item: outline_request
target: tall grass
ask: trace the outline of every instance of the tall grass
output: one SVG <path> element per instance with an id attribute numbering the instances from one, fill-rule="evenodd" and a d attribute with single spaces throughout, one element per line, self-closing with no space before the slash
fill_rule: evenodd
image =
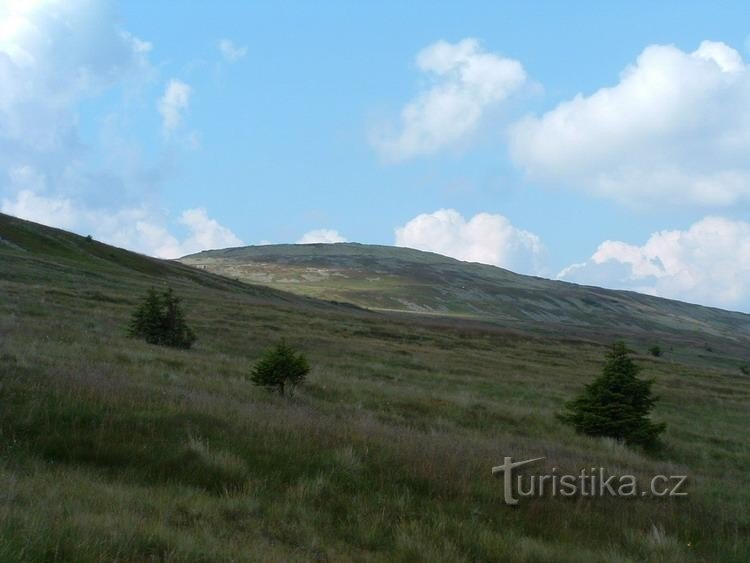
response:
<path id="1" fill-rule="evenodd" d="M 638 358 L 661 398 L 655 415 L 668 423 L 665 452 L 654 458 L 611 442 L 579 436 L 556 422 L 555 412 L 599 371 L 607 342 L 524 334 L 480 325 L 411 320 L 322 305 L 257 289 L 198 282 L 178 270 L 165 274 L 185 301 L 188 319 L 200 338 L 191 352 L 154 347 L 125 337 L 127 318 L 145 287 L 164 281 L 149 272 L 84 265 L 57 254 L 53 259 L 7 253 L 0 260 L 0 560 L 139 561 L 147 560 L 644 561 L 750 561 L 750 479 L 746 469 L 750 464 L 750 380 L 727 368 L 643 356 Z M 489 472 L 506 454 L 518 459 L 545 456 L 548 465 L 570 473 L 593 465 L 646 478 L 657 473 L 687 473 L 691 478 L 687 499 L 531 499 L 514 508 L 503 504 L 501 485 Z M 251 386 L 247 378 L 251 364 L 281 335 L 305 351 L 315 369 L 292 401 Z"/>

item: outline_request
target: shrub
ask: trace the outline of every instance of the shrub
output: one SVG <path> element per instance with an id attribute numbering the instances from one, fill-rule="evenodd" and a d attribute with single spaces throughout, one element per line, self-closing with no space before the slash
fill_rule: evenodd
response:
<path id="1" fill-rule="evenodd" d="M 653 345 L 648 349 L 651 354 L 656 357 L 660 357 L 662 355 L 662 351 L 659 345 Z"/>
<path id="2" fill-rule="evenodd" d="M 17 362 L 17 357 L 13 354 L 8 352 L 4 352 L 0 354 L 0 362 L 6 362 L 10 364 L 16 364 Z"/>
<path id="3" fill-rule="evenodd" d="M 276 390 L 283 396 L 287 390 L 292 394 L 295 387 L 303 382 L 310 369 L 308 362 L 303 354 L 295 352 L 293 348 L 282 341 L 265 352 L 261 358 L 252 369 L 250 377 L 253 384 Z"/>
<path id="4" fill-rule="evenodd" d="M 558 417 L 563 421 L 573 426 L 578 432 L 593 436 L 607 436 L 630 445 L 639 445 L 649 449 L 659 446 L 658 436 L 665 430 L 665 425 L 653 423 L 649 418 L 649 414 L 657 399 L 651 393 L 651 381 L 639 379 L 637 375 L 640 369 L 629 356 L 626 346 L 620 341 L 612 346 L 601 375 L 588 385 L 580 396 L 566 404 L 566 411 Z"/>
<path id="5" fill-rule="evenodd" d="M 741 364 L 739 368 L 742 374 L 743 373 L 745 375 L 750 375 L 750 366 L 747 364 Z"/>
<path id="6" fill-rule="evenodd" d="M 173 290 L 169 288 L 160 294 L 155 289 L 150 288 L 145 299 L 132 315 L 128 332 L 130 336 L 144 339 L 147 343 L 185 349 L 189 349 L 197 338 L 186 322 L 180 305 L 181 299 L 174 294 Z"/>

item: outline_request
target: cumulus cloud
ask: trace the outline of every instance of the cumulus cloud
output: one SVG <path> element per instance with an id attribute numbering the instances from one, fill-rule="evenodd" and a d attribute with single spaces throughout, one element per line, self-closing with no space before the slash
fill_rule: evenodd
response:
<path id="1" fill-rule="evenodd" d="M 30 190 L 22 190 L 13 198 L 3 198 L 0 202 L 0 209 L 4 213 L 50 226 L 66 229 L 76 228 L 79 232 L 85 232 L 106 243 L 162 258 L 176 258 L 204 250 L 240 246 L 244 244 L 231 230 L 209 217 L 203 208 L 184 210 L 177 222 L 187 230 L 187 235 L 181 239 L 172 233 L 166 217 L 146 206 L 123 208 L 114 211 L 74 205 L 68 198 L 40 195 Z"/>
<path id="2" fill-rule="evenodd" d="M 506 99 L 519 89 L 526 82 L 526 75 L 522 66 L 518 61 L 485 51 L 476 39 L 467 38 L 455 43 L 439 41 L 420 51 L 416 58 L 416 65 L 421 72 L 426 74 L 431 86 L 406 105 L 401 113 L 398 131 L 375 131 L 370 138 L 372 143 L 385 159 L 396 161 L 432 153 L 460 141 L 476 130 L 482 117 L 490 108 Z"/>
<path id="3" fill-rule="evenodd" d="M 227 39 L 221 39 L 218 44 L 218 48 L 224 59 L 230 62 L 235 62 L 243 58 L 247 53 L 247 46 L 237 46 L 231 41 Z"/>
<path id="4" fill-rule="evenodd" d="M 164 93 L 158 101 L 157 108 L 162 117 L 163 121 L 162 125 L 164 134 L 168 136 L 177 129 L 179 128 L 183 121 L 184 113 L 188 110 L 192 89 L 188 84 L 176 79 L 171 79 L 167 85 Z"/>
<path id="5" fill-rule="evenodd" d="M 718 217 L 706 217 L 684 230 L 667 230 L 653 233 L 643 246 L 608 240 L 602 243 L 588 261 L 568 267 L 558 275 L 558 279 L 622 289 L 628 289 L 685 301 L 728 308 L 739 308 L 750 313 L 750 223 Z"/>
<path id="6" fill-rule="evenodd" d="M 10 194 L 0 198 L 0 211 L 21 218 L 47 225 L 91 235 L 104 242 L 159 257 L 172 258 L 206 249 L 241 245 L 242 241 L 229 230 L 207 216 L 205 210 L 200 208 L 184 211 L 176 225 L 170 225 L 168 218 L 153 205 L 146 202 L 111 205 L 106 197 L 100 202 L 73 197 L 48 189 L 46 175 L 31 167 L 22 165 L 9 171 L 6 192 Z M 177 226 L 185 227 L 189 234 L 181 240 L 170 232 Z"/>
<path id="7" fill-rule="evenodd" d="M 622 71 L 618 85 L 598 90 L 590 96 L 578 95 L 540 117 L 528 117 L 511 126 L 510 149 L 513 158 L 533 179 L 551 184 L 584 189 L 591 193 L 631 205 L 646 205 L 658 203 L 728 206 L 750 197 L 750 83 L 750 73 L 739 52 L 723 43 L 704 40 L 695 51 L 687 53 L 674 46 L 653 45 L 645 49 L 634 64 Z"/>
<path id="8" fill-rule="evenodd" d="M 347 242 L 347 240 L 335 230 L 331 229 L 317 229 L 305 233 L 301 238 L 296 241 L 297 244 L 330 243 L 336 243 Z"/>
<path id="9" fill-rule="evenodd" d="M 176 258 L 204 250 L 241 246 L 245 244 L 232 231 L 210 218 L 203 208 L 184 210 L 178 222 L 187 228 L 189 234 L 182 240 L 172 235 L 164 225 L 145 218 L 136 221 L 134 228 L 130 233 L 125 234 L 130 237 L 130 246 L 139 245 L 147 249 L 147 253 L 162 258 Z M 122 229 L 117 231 L 122 235 Z"/>
<path id="10" fill-rule="evenodd" d="M 202 250 L 241 246 L 245 243 L 229 229 L 223 226 L 213 219 L 209 218 L 205 209 L 201 208 L 185 210 L 181 216 L 180 223 L 186 226 L 192 234 L 182 243 L 180 252 L 184 255 Z"/>
<path id="11" fill-rule="evenodd" d="M 36 167 L 44 165 L 55 174 L 60 174 L 67 160 L 79 156 L 81 149 L 77 126 L 76 104 L 123 80 L 150 74 L 148 59 L 150 44 L 118 28 L 109 3 L 84 0 L 55 1 L 51 0 L 0 2 L 0 135 L 0 166 L 26 164 Z"/>
<path id="12" fill-rule="evenodd" d="M 0 197 L 5 203 L 5 207 L 25 216 L 70 228 L 71 208 L 107 197 L 114 201 L 131 193 L 132 184 L 126 187 L 123 171 L 131 165 L 117 160 L 118 169 L 101 170 L 100 165 L 92 165 L 91 158 L 96 151 L 103 150 L 104 143 L 85 143 L 78 128 L 80 106 L 88 100 L 116 87 L 139 86 L 149 78 L 153 71 L 148 59 L 151 44 L 119 28 L 110 3 L 105 1 L 73 0 L 67 1 L 38 0 L 25 2 L 0 2 L 0 157 Z M 130 177 L 147 178 L 142 167 Z"/>
<path id="13" fill-rule="evenodd" d="M 64 229 L 70 229 L 76 225 L 76 214 L 72 202 L 68 199 L 42 196 L 30 190 L 20 190 L 13 199 L 3 198 L 0 208 L 4 213 L 46 225 Z"/>
<path id="14" fill-rule="evenodd" d="M 165 173 L 159 164 L 154 168 L 145 163 L 139 146 L 126 137 L 115 112 L 106 114 L 97 143 L 86 143 L 79 137 L 78 116 L 84 102 L 114 88 L 133 89 L 151 77 L 153 72 L 149 59 L 151 44 L 120 28 L 111 2 L 104 0 L 26 0 L 0 3 L 0 210 L 18 217 L 95 236 L 99 240 L 157 256 L 173 257 L 207 248 L 238 245 L 242 242 L 230 231 L 208 217 L 203 209 L 186 210 L 174 225 L 158 208 L 152 198 Z M 167 88 L 161 108 L 167 129 L 177 127 L 189 102 L 189 87 L 174 80 Z M 180 229 L 187 231 L 182 238 L 171 233 Z"/>
<path id="15" fill-rule="evenodd" d="M 462 260 L 499 266 L 523 273 L 535 273 L 540 271 L 544 248 L 537 235 L 516 227 L 505 217 L 498 214 L 480 213 L 467 220 L 457 211 L 450 209 L 442 209 L 432 213 L 419 215 L 395 230 L 396 246 L 407 247 L 434 252 Z"/>

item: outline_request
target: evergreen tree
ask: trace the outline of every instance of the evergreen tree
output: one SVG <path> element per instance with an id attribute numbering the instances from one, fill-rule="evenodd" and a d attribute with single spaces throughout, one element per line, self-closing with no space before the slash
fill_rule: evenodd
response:
<path id="1" fill-rule="evenodd" d="M 162 300 L 154 288 L 150 288 L 145 299 L 133 314 L 130 322 L 128 332 L 130 336 L 143 339 L 150 344 L 160 344 L 162 329 Z"/>
<path id="2" fill-rule="evenodd" d="M 142 304 L 134 312 L 129 325 L 128 332 L 130 336 L 143 339 L 150 344 L 161 345 L 185 349 L 190 348 L 196 339 L 195 335 L 186 322 L 180 305 L 181 301 L 170 287 L 160 295 L 155 289 L 151 288 Z"/>
<path id="3" fill-rule="evenodd" d="M 651 381 L 637 378 L 640 369 L 628 355 L 628 351 L 624 343 L 618 341 L 612 347 L 601 375 L 588 385 L 580 396 L 567 404 L 565 412 L 559 416 L 561 420 L 573 426 L 577 431 L 588 435 L 612 437 L 629 445 L 639 445 L 649 449 L 659 446 L 659 434 L 664 431 L 666 425 L 654 423 L 649 419 L 649 414 L 657 398 L 651 394 Z"/>
<path id="4" fill-rule="evenodd" d="M 303 353 L 296 353 L 293 348 L 282 341 L 266 352 L 252 369 L 250 376 L 251 381 L 256 385 L 276 390 L 283 396 L 286 390 L 292 393 L 295 387 L 303 382 L 310 369 L 308 362 Z"/>
<path id="5" fill-rule="evenodd" d="M 191 347 L 196 338 L 193 332 L 185 321 L 183 313 L 180 305 L 181 299 L 175 295 L 172 289 L 168 288 L 162 295 L 162 304 L 163 308 L 162 321 L 162 343 L 167 346 L 187 349 Z"/>

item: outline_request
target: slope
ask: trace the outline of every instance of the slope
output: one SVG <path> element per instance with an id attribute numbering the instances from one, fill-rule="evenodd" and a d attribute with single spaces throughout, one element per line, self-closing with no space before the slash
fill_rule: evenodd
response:
<path id="1" fill-rule="evenodd" d="M 737 368 L 678 359 L 675 353 L 656 359 L 628 340 L 660 397 L 654 416 L 668 424 L 665 452 L 655 458 L 608 441 L 579 436 L 557 422 L 554 414 L 600 370 L 606 343 L 562 334 L 535 335 L 490 324 L 453 319 L 371 313 L 228 280 L 178 264 L 144 257 L 41 226 L 0 215 L 0 413 L 0 561 L 124 561 L 485 561 L 747 561 L 750 556 L 750 483 L 746 468 L 750 463 L 750 381 Z M 517 508 L 502 504 L 502 485 L 489 471 L 507 455 L 520 459 L 545 456 L 548 468 L 575 474 L 594 465 L 644 478 L 658 474 L 690 475 L 689 497 L 656 499 L 541 498 L 524 500 Z M 151 346 L 124 336 L 129 316 L 148 286 L 168 284 L 183 297 L 187 318 L 199 338 L 193 350 L 182 351 Z M 307 354 L 313 369 L 307 382 L 290 401 L 251 386 L 246 374 L 265 348 L 282 338 Z"/>
<path id="2" fill-rule="evenodd" d="M 184 257 L 181 262 L 229 277 L 330 300 L 349 302 L 368 309 L 479 319 L 522 329 L 593 333 L 644 334 L 667 333 L 692 339 L 695 345 L 702 346 L 714 336 L 746 348 L 750 342 L 750 315 L 659 298 L 632 292 L 610 290 L 521 275 L 497 267 L 460 261 L 432 253 L 403 248 L 346 243 L 330 244 L 257 246 L 208 251 Z"/>

